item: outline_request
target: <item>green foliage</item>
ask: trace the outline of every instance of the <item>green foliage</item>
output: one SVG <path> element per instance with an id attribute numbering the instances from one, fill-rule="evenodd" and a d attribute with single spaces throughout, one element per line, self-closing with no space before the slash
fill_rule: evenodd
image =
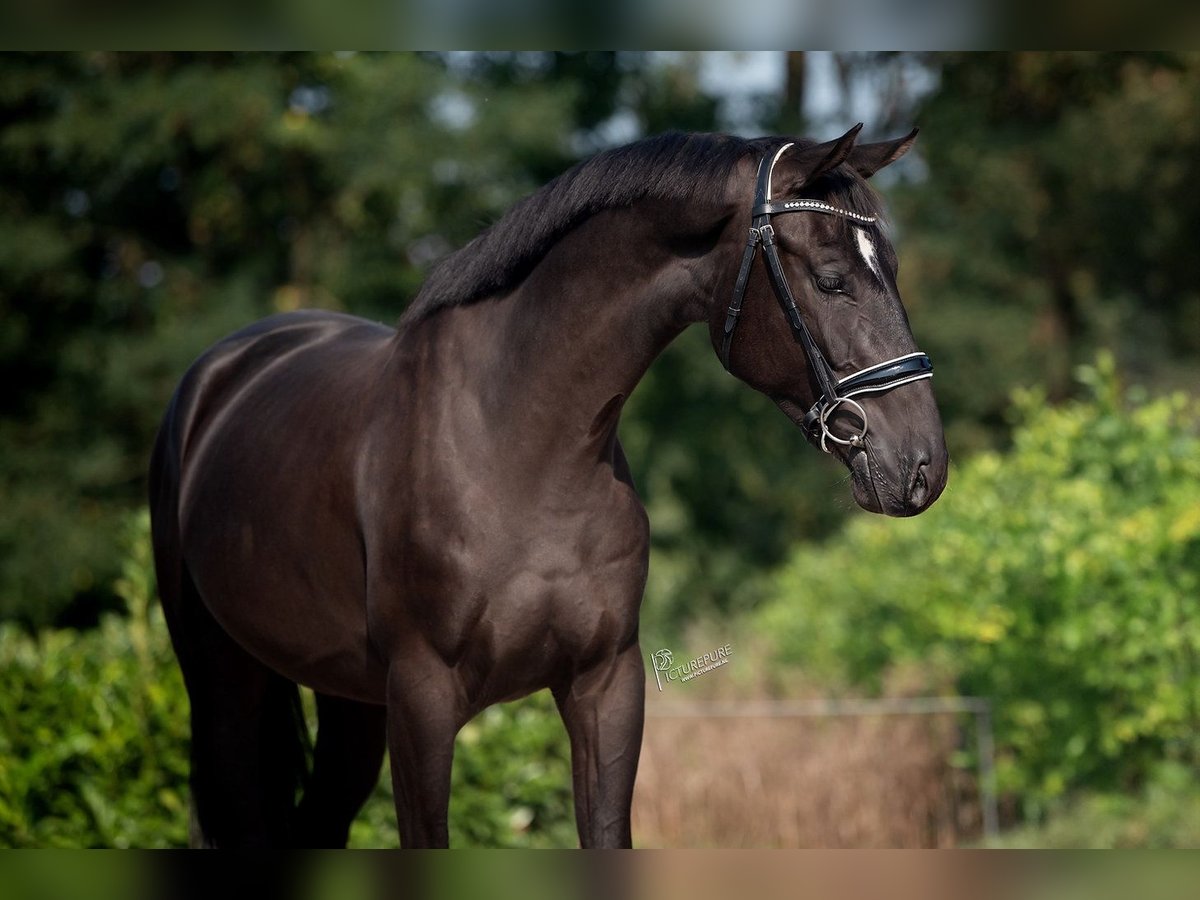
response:
<path id="1" fill-rule="evenodd" d="M 578 845 L 574 816 L 568 738 L 549 692 L 538 693 L 517 702 L 491 707 L 461 729 L 456 744 L 449 823 L 452 848 L 570 848 Z M 390 779 L 386 765 L 383 777 L 352 828 L 350 846 L 357 848 L 386 848 L 398 846 Z"/>
<path id="2" fill-rule="evenodd" d="M 181 679 L 172 654 L 159 608 L 151 603 L 153 585 L 146 532 L 149 518 L 144 516 L 118 588 L 129 609 L 128 617 L 107 616 L 94 631 L 46 630 L 31 638 L 11 624 L 0 624 L 0 736 L 0 847 L 159 847 L 184 845 L 187 838 L 187 706 Z"/>
<path id="3" fill-rule="evenodd" d="M 1043 384 L 1052 398 L 1061 399 L 1072 390 L 1071 369 L 1107 346 L 1145 382 L 1169 388 L 1195 384 L 1200 343 L 1200 257 L 1194 251 L 1200 201 L 1192 187 L 1200 176 L 1200 126 L 1194 112 L 1200 102 L 1200 56 L 1194 53 L 1045 52 L 932 54 L 927 59 L 939 86 L 908 111 L 907 119 L 923 128 L 917 149 L 928 175 L 892 193 L 904 259 L 901 286 L 919 341 L 944 371 L 972 371 L 974 378 L 940 381 L 939 393 L 955 447 L 977 449 L 993 445 L 1003 430 L 1007 397 L 1015 385 Z"/>
<path id="4" fill-rule="evenodd" d="M 188 702 L 161 613 L 154 596 L 147 513 L 134 516 L 124 534 L 128 549 L 116 589 L 127 607 L 127 615 L 108 614 L 93 630 L 44 629 L 33 638 L 10 623 L 0 628 L 0 787 L 0 847 L 169 847 L 186 845 L 188 834 Z M 450 823 L 454 847 L 571 847 L 577 843 L 574 826 L 568 740 L 551 698 L 545 692 L 516 703 L 490 708 L 461 731 L 456 749 Z M 352 846 L 397 847 L 393 799 L 386 776 L 353 827 Z"/>
<path id="5" fill-rule="evenodd" d="M 945 496 L 928 512 L 911 521 L 856 520 L 829 545 L 799 548 L 771 584 L 774 599 L 758 616 L 761 629 L 774 637 L 780 659 L 849 685 L 878 685 L 890 667 L 920 665 L 935 684 L 995 701 L 1000 787 L 1023 798 L 1031 815 L 1071 788 L 1122 788 L 1139 783 L 1162 758 L 1200 763 L 1200 409 L 1181 394 L 1152 399 L 1119 390 L 1111 358 L 1102 357 L 1099 365 L 1081 371 L 1090 397 L 1053 409 L 1036 391 L 1019 394 L 1012 451 L 981 454 L 953 470 Z"/>
<path id="6" fill-rule="evenodd" d="M 1022 827 L 1004 834 L 994 845 L 1002 848 L 1091 849 L 1129 848 L 1156 849 L 1193 849 L 1200 846 L 1200 782 L 1193 770 L 1178 764 L 1164 764 L 1153 771 L 1147 784 L 1131 794 L 1088 792 L 1052 810 L 1044 823 Z"/>
<path id="7" fill-rule="evenodd" d="M 451 840 L 455 847 L 570 847 L 578 845 L 571 788 L 571 771 L 568 738 L 549 692 L 541 692 L 523 701 L 487 709 L 460 732 L 456 746 L 451 807 Z"/>

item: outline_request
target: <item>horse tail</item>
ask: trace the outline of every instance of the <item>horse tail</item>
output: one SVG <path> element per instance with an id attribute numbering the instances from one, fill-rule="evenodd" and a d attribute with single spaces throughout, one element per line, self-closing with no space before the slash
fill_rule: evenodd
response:
<path id="1" fill-rule="evenodd" d="M 262 705 L 259 753 L 262 761 L 260 788 L 269 820 L 270 845 L 291 845 L 295 844 L 297 811 L 302 794 L 310 782 L 312 755 L 312 742 L 299 689 L 296 683 L 274 674 Z M 200 819 L 198 823 L 203 831 L 204 821 Z"/>
<path id="2" fill-rule="evenodd" d="M 190 844 L 202 847 L 283 847 L 295 843 L 298 803 L 311 778 L 312 743 L 298 685 L 266 668 L 237 645 L 208 613 L 185 570 L 185 596 L 189 602 L 187 625 L 191 633 L 175 642 L 191 705 L 191 813 Z"/>
<path id="3" fill-rule="evenodd" d="M 178 433 L 178 393 L 169 406 L 154 446 L 149 473 L 151 526 L 158 590 L 172 644 L 184 678 L 191 706 L 191 843 L 195 846 L 283 846 L 291 841 L 299 791 L 307 784 L 312 747 L 298 688 L 294 683 L 267 668 L 234 641 L 209 611 L 184 560 L 179 510 L 181 460 Z"/>

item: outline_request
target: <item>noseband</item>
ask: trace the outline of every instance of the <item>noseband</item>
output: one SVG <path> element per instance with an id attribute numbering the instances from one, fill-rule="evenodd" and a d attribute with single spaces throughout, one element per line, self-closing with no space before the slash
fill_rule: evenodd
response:
<path id="1" fill-rule="evenodd" d="M 721 359 L 726 370 L 730 370 L 729 357 L 733 334 L 741 312 L 750 271 L 758 248 L 761 243 L 771 285 L 787 317 L 794 335 L 803 348 L 820 391 L 820 396 L 801 421 L 803 429 L 827 453 L 833 452 L 827 442 L 848 446 L 860 446 L 868 431 L 866 411 L 854 398 L 868 394 L 882 393 L 903 385 L 933 377 L 932 362 L 924 352 L 916 352 L 870 366 L 839 380 L 818 348 L 800 312 L 785 275 L 778 252 L 771 220 L 774 215 L 797 212 L 812 212 L 840 216 L 860 225 L 873 224 L 877 218 L 845 210 L 813 199 L 792 199 L 777 201 L 771 200 L 771 178 L 776 162 L 792 143 L 781 147 L 770 160 L 765 157 L 759 162 L 751 228 L 724 325 Z M 854 409 L 863 421 L 859 432 L 849 438 L 838 437 L 828 428 L 832 415 L 841 407 Z"/>

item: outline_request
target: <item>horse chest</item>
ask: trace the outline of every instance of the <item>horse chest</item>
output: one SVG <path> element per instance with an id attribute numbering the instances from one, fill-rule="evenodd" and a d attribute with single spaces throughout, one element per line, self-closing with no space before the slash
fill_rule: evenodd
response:
<path id="1" fill-rule="evenodd" d="M 489 694 L 489 685 L 522 682 L 521 689 L 546 686 L 554 673 L 613 651 L 635 635 L 646 570 L 648 531 L 641 505 L 622 495 L 617 502 L 594 505 L 588 514 L 548 515 L 545 510 L 510 510 L 510 515 L 494 522 L 485 512 L 436 527 L 428 518 L 412 522 L 407 537 L 409 552 L 392 558 L 396 572 L 380 581 L 400 588 L 371 598 L 371 619 L 378 644 L 393 645 L 419 641 L 462 672 L 480 694 Z"/>

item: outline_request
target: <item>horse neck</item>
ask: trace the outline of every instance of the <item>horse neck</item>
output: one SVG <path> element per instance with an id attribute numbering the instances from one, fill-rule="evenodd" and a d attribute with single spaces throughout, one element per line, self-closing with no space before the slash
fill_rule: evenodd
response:
<path id="1" fill-rule="evenodd" d="M 597 461 L 596 448 L 612 447 L 622 405 L 655 358 L 689 324 L 707 318 L 714 276 L 712 259 L 701 253 L 679 253 L 677 236 L 670 234 L 670 211 L 635 208 L 599 213 L 558 241 L 526 279 L 510 294 L 435 313 L 440 367 L 451 366 L 454 374 L 443 383 L 470 397 L 470 414 L 482 418 L 492 434 L 544 460 L 555 453 Z"/>

